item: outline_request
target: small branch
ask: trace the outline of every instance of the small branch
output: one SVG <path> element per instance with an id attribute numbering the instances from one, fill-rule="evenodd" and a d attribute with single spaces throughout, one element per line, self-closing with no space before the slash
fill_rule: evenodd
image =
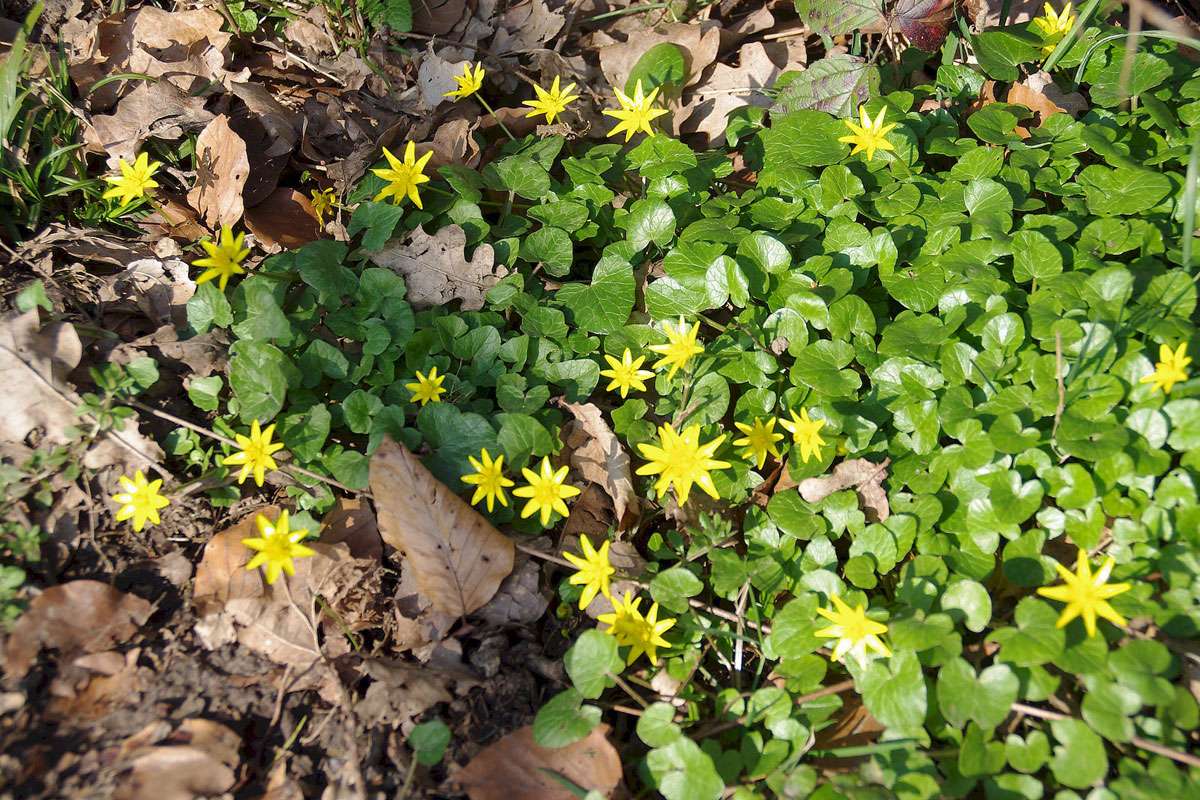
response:
<path id="1" fill-rule="evenodd" d="M 1172 749 L 1158 743 L 1134 735 L 1129 741 L 1134 746 L 1193 767 L 1200 767 L 1200 757 Z M 1023 703 L 1018 702 L 1012 704 L 1011 711 L 1040 719 L 1051 720 L 1075 719 L 1069 715 L 1044 709 Z"/>

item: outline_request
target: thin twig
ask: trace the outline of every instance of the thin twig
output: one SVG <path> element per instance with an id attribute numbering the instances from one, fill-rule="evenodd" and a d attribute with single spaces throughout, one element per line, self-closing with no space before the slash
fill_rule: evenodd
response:
<path id="1" fill-rule="evenodd" d="M 1129 741 L 1136 747 L 1152 752 L 1193 767 L 1200 767 L 1200 757 L 1174 750 L 1158 743 L 1134 735 Z M 1069 715 L 1018 702 L 1012 704 L 1011 711 L 1040 719 L 1055 721 L 1075 718 Z"/>

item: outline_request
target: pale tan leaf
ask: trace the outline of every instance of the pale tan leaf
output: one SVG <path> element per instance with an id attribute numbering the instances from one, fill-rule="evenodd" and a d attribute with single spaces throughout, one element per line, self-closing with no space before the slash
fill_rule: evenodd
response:
<path id="1" fill-rule="evenodd" d="M 609 726 L 601 724 L 582 740 L 562 748 L 550 749 L 538 746 L 533 738 L 532 725 L 520 728 L 479 752 L 469 763 L 450 778 L 451 783 L 456 784 L 473 800 L 575 800 L 575 795 L 545 771 L 558 773 L 586 791 L 595 791 L 606 797 L 610 796 L 621 780 L 622 770 L 619 755 L 607 738 Z"/>
<path id="2" fill-rule="evenodd" d="M 882 487 L 882 481 L 887 478 L 890 459 L 885 458 L 883 462 L 876 463 L 863 459 L 854 459 L 840 462 L 829 475 L 805 479 L 798 485 L 798 491 L 804 500 L 811 503 L 817 503 L 836 492 L 851 488 L 855 489 L 869 522 L 883 522 L 891 515 L 886 493 Z"/>
<path id="3" fill-rule="evenodd" d="M 462 310 L 477 310 L 482 309 L 486 292 L 508 273 L 504 266 L 495 264 L 492 247 L 486 244 L 478 245 L 469 262 L 465 257 L 466 234 L 459 225 L 448 225 L 433 235 L 427 234 L 419 227 L 412 231 L 408 243 L 392 242 L 370 258 L 377 264 L 394 270 L 406 279 L 409 302 L 417 308 L 445 305 L 455 300 L 462 300 Z"/>
<path id="4" fill-rule="evenodd" d="M 210 720 L 191 719 L 184 722 L 159 745 L 138 747 L 122 748 L 128 754 L 114 797 L 118 800 L 195 800 L 207 797 L 218 797 L 231 790 L 236 780 L 235 769 L 239 762 L 240 738 L 226 727 Z M 156 725 L 151 731 L 156 734 L 161 729 Z"/>
<path id="5" fill-rule="evenodd" d="M 250 171 L 246 144 L 230 127 L 228 117 L 222 114 L 213 119 L 200 134 L 196 142 L 196 182 L 187 197 L 189 203 L 202 217 L 211 228 L 216 229 L 223 225 L 233 226 L 242 217 L 244 208 L 242 193 Z"/>
<path id="6" fill-rule="evenodd" d="M 406 726 L 435 704 L 452 701 L 453 697 L 447 687 L 454 677 L 445 671 L 408 663 L 376 659 L 364 662 L 361 669 L 373 679 L 362 699 L 355 704 L 354 713 L 370 727 L 386 726 L 391 727 Z"/>
<path id="7" fill-rule="evenodd" d="M 575 431 L 582 434 L 581 442 L 570 441 L 569 445 L 574 448 L 571 454 L 571 464 L 587 480 L 602 486 L 613 502 L 617 524 L 620 528 L 627 509 L 632 509 L 634 516 L 638 516 L 639 504 L 632 480 L 629 455 L 602 416 L 598 407 L 591 403 L 582 404 L 564 403 L 564 407 L 576 418 Z"/>
<path id="8" fill-rule="evenodd" d="M 627 41 L 615 42 L 598 48 L 601 68 L 610 86 L 618 87 L 624 90 L 627 80 L 634 67 L 646 51 L 661 43 L 674 44 L 682 48 L 688 71 L 685 86 L 690 86 L 700 81 L 704 70 L 716 60 L 721 41 L 721 25 L 714 21 L 705 21 L 698 23 L 667 23 L 648 30 L 642 29 L 628 35 Z"/>
<path id="9" fill-rule="evenodd" d="M 381 535 L 385 542 L 404 554 L 406 570 L 411 569 L 419 590 L 439 612 L 459 616 L 470 613 L 484 605 L 495 593 L 501 582 L 512 570 L 514 559 L 514 543 L 463 500 L 436 479 L 406 448 L 390 439 L 386 439 L 370 460 L 370 484 L 375 501 Z"/>
<path id="10" fill-rule="evenodd" d="M 51 587 L 35 598 L 15 624 L 8 638 L 5 653 L 5 671 L 10 678 L 18 679 L 25 676 L 41 648 L 55 648 L 67 659 L 82 653 L 95 653 L 126 642 L 146 620 L 152 611 L 150 603 L 136 596 L 123 593 L 104 583 L 90 580 L 79 580 Z"/>

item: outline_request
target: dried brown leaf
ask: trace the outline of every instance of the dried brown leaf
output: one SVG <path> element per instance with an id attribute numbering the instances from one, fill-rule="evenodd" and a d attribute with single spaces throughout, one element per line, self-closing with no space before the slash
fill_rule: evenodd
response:
<path id="1" fill-rule="evenodd" d="M 737 67 L 716 63 L 708 74 L 695 88 L 692 100 L 678 114 L 680 133 L 701 133 L 713 141 L 723 137 L 727 126 L 729 113 L 746 105 L 769 107 L 773 103 L 765 91 L 785 69 L 800 67 L 788 63 L 789 53 L 785 44 L 753 42 L 742 46 Z"/>
<path id="2" fill-rule="evenodd" d="M 467 0 L 424 0 L 412 5 L 413 19 L 413 30 L 420 33 L 439 35 L 448 33 L 463 17 L 468 8 Z"/>
<path id="3" fill-rule="evenodd" d="M 369 727 L 387 726 L 392 727 L 406 726 L 434 705 L 452 700 L 453 696 L 448 689 L 453 677 L 445 671 L 403 662 L 378 659 L 364 662 L 361 670 L 374 679 L 362 699 L 355 704 L 354 713 Z"/>
<path id="4" fill-rule="evenodd" d="M 244 208 L 242 193 L 250 171 L 246 143 L 231 129 L 228 117 L 222 114 L 213 119 L 200 134 L 196 142 L 196 183 L 188 194 L 188 202 L 197 211 L 211 228 L 216 229 L 223 225 L 233 226 L 242 217 Z"/>
<path id="5" fill-rule="evenodd" d="M 496 20 L 497 29 L 490 48 L 496 56 L 548 47 L 551 39 L 557 35 L 565 23 L 565 17 L 561 11 L 551 11 L 545 0 L 528 0 L 510 8 Z"/>
<path id="6" fill-rule="evenodd" d="M 121 592 L 106 584 L 89 580 L 80 580 L 51 587 L 35 598 L 15 624 L 8 638 L 5 654 L 5 671 L 9 677 L 19 679 L 27 673 L 41 648 L 55 648 L 65 657 L 72 658 L 81 653 L 98 652 L 126 642 L 146 620 L 152 611 L 150 603 L 138 597 Z"/>
<path id="7" fill-rule="evenodd" d="M 244 210 L 245 225 L 265 247 L 270 252 L 298 248 L 321 237 L 321 230 L 309 197 L 289 187 L 279 187 L 261 203 Z"/>
<path id="8" fill-rule="evenodd" d="M 111 114 L 93 116 L 90 126 L 85 126 L 85 139 L 90 146 L 101 149 L 109 154 L 112 168 L 119 157 L 132 162 L 144 141 L 149 138 L 175 140 L 193 131 L 199 131 L 214 118 L 205 108 L 204 98 L 192 96 L 170 83 L 164 81 L 139 84 L 133 91 L 122 99 Z"/>
<path id="9" fill-rule="evenodd" d="M 450 782 L 460 787 L 473 800 L 573 800 L 577 796 L 545 771 L 558 773 L 586 791 L 596 791 L 608 798 L 621 781 L 622 771 L 619 755 L 607 738 L 609 726 L 601 724 L 582 740 L 561 748 L 549 749 L 538 746 L 534 740 L 532 725 L 521 728 L 483 749 L 464 767 L 451 776 Z"/>
<path id="10" fill-rule="evenodd" d="M 854 488 L 869 522 L 883 522 L 891 515 L 886 493 L 881 484 L 887 476 L 890 459 L 885 458 L 883 462 L 877 463 L 862 459 L 854 459 L 840 462 L 828 476 L 808 478 L 800 482 L 798 490 L 803 499 L 810 503 L 819 502 L 835 492 Z"/>
<path id="11" fill-rule="evenodd" d="M 704 72 L 716 59 L 721 41 L 721 27 L 716 21 L 705 21 L 698 24 L 690 23 L 670 23 L 661 25 L 649 30 L 639 30 L 629 36 L 627 41 L 613 43 L 599 47 L 600 65 L 609 85 L 624 89 L 627 80 L 634 67 L 645 52 L 656 45 L 663 43 L 675 44 L 683 49 L 688 70 L 687 87 L 700 81 Z M 599 44 L 609 37 L 599 38 L 600 34 L 593 34 Z"/>
<path id="12" fill-rule="evenodd" d="M 67 323 L 55 323 L 39 330 L 39 316 L 36 308 L 24 314 L 11 314 L 0 318 L 0 386 L 21 387 L 21 391 L 8 391 L 0 395 L 0 440 L 20 442 L 35 429 L 40 429 L 48 442 L 65 443 L 74 439 L 67 430 L 79 422 L 76 410 L 82 401 L 66 381 L 66 375 L 77 366 L 82 356 L 82 345 L 73 327 Z M 84 465 L 97 470 L 112 465 L 123 473 L 133 468 L 145 468 L 160 461 L 164 455 L 157 444 L 141 435 L 133 421 L 127 421 L 123 429 L 109 432 L 94 444 L 84 458 Z"/>
<path id="13" fill-rule="evenodd" d="M 322 520 L 321 541 L 328 544 L 343 542 L 349 547 L 350 553 L 356 558 L 381 560 L 383 553 L 383 545 L 375 515 L 371 507 L 359 499 L 340 498 L 335 506 Z"/>
<path id="14" fill-rule="evenodd" d="M 129 263 L 124 271 L 106 280 L 99 292 L 99 299 L 107 303 L 139 310 L 150 320 L 158 325 L 172 325 L 179 328 L 187 328 L 186 303 L 196 292 L 196 284 L 189 278 L 189 266 L 180 259 L 170 258 L 164 261 L 157 259 L 140 259 Z"/>
<path id="15" fill-rule="evenodd" d="M 436 235 L 427 234 L 419 226 L 413 231 L 407 243 L 394 242 L 370 257 L 378 265 L 392 269 L 404 277 L 408 287 L 408 300 L 417 308 L 445 305 L 455 300 L 462 300 L 462 310 L 477 310 L 482 309 L 486 292 L 508 273 L 504 266 L 495 264 L 492 247 L 486 244 L 478 245 L 470 262 L 465 257 L 466 234 L 459 225 L 451 225 L 440 229 Z"/>
<path id="16" fill-rule="evenodd" d="M 633 486 L 629 455 L 602 416 L 599 408 L 593 403 L 580 404 L 564 403 L 564 407 L 576 418 L 575 431 L 580 435 L 570 437 L 569 445 L 573 448 L 570 459 L 573 467 L 587 480 L 602 486 L 613 501 L 617 525 L 621 527 L 627 510 L 632 510 L 636 520 L 639 509 L 637 494 Z"/>
<path id="17" fill-rule="evenodd" d="M 515 569 L 501 583 L 494 597 L 478 611 L 478 615 L 488 623 L 498 626 L 509 626 L 530 624 L 541 618 L 549 603 L 540 590 L 540 570 L 537 564 L 524 555 Z"/>
<path id="18" fill-rule="evenodd" d="M 124 771 L 114 796 L 115 800 L 194 800 L 198 798 L 219 796 L 231 790 L 236 782 L 235 769 L 239 763 L 240 738 L 225 726 L 209 720 L 190 719 L 181 724 L 161 745 L 130 748 L 123 766 Z"/>
<path id="19" fill-rule="evenodd" d="M 463 500 L 435 478 L 406 447 L 386 438 L 370 461 L 370 483 L 375 502 L 381 534 L 385 542 L 403 554 L 405 569 L 410 569 L 421 594 L 441 613 L 458 616 L 470 613 L 483 606 L 496 592 L 502 580 L 511 573 L 514 559 L 514 544 Z"/>

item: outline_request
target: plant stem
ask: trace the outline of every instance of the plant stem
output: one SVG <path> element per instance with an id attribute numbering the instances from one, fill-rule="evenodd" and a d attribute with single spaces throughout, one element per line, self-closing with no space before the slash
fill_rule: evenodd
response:
<path id="1" fill-rule="evenodd" d="M 477 98 L 481 104 L 489 113 L 511 141 L 516 141 L 516 138 L 505 124 L 499 117 L 494 110 L 481 94 L 476 93 Z"/>

